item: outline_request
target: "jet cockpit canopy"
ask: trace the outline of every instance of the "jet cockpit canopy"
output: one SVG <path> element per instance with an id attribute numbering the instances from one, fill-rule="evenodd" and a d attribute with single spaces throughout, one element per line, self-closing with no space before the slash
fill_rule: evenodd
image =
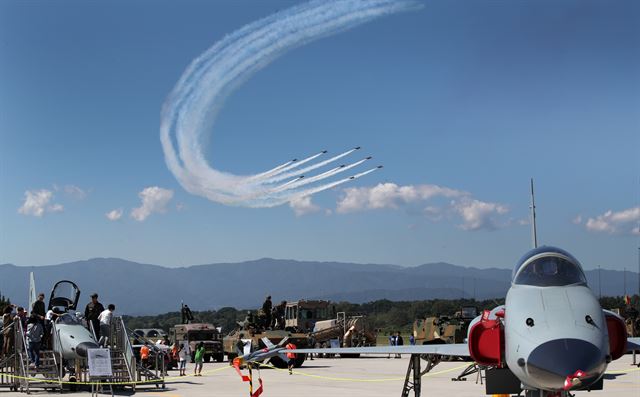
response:
<path id="1" fill-rule="evenodd" d="M 561 249 L 553 247 L 544 246 L 530 251 L 523 256 L 514 269 L 512 280 L 513 284 L 543 287 L 554 286 L 563 286 L 577 284 L 587 285 L 586 278 L 579 262 L 569 253 Z"/>
<path id="2" fill-rule="evenodd" d="M 63 312 L 75 311 L 76 310 L 80 295 L 80 291 L 77 285 L 71 281 L 63 280 L 55 284 L 52 290 L 49 301 L 48 309 L 52 310 L 55 306 Z"/>

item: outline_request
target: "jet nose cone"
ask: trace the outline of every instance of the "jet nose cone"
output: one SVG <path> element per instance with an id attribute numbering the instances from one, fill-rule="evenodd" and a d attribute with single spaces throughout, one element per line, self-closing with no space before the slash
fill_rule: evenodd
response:
<path id="1" fill-rule="evenodd" d="M 75 349 L 76 354 L 80 357 L 87 357 L 88 353 L 88 349 L 100 348 L 99 347 L 99 345 L 94 342 L 83 342 L 79 344 L 78 344 Z"/>
<path id="2" fill-rule="evenodd" d="M 532 351 L 527 360 L 527 370 L 529 374 L 537 383 L 537 387 L 547 390 L 562 390 L 565 385 L 565 379 L 579 371 L 587 373 L 578 387 L 586 387 L 600 378 L 606 368 L 606 359 L 604 353 L 596 346 L 589 342 L 578 339 L 558 339 L 541 344 Z"/>

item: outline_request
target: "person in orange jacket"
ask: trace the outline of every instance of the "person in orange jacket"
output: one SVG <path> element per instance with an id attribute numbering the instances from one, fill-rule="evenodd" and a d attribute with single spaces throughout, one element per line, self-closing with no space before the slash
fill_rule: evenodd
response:
<path id="1" fill-rule="evenodd" d="M 287 353 L 286 353 L 288 360 L 288 370 L 290 375 L 292 375 L 292 370 L 294 366 L 295 362 L 296 354 L 297 353 L 289 352 Z M 284 347 L 289 350 L 294 350 L 297 348 L 295 344 L 291 342 L 290 342 Z"/>
<path id="2" fill-rule="evenodd" d="M 147 342 L 145 342 L 145 343 L 140 349 L 140 356 L 142 365 L 146 368 L 148 368 L 149 356 L 150 351 Z"/>

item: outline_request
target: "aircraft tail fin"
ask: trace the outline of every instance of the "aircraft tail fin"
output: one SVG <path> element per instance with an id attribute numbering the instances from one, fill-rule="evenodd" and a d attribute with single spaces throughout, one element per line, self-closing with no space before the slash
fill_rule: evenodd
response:
<path id="1" fill-rule="evenodd" d="M 266 348 L 271 349 L 276 347 L 267 337 L 263 337 L 262 340 L 266 347 Z"/>
<path id="2" fill-rule="evenodd" d="M 35 302 L 37 298 L 35 284 L 34 273 L 30 271 L 30 278 L 29 283 L 30 281 L 29 290 L 29 296 L 28 303 L 29 301 L 28 312 L 30 312 L 31 311 Z"/>

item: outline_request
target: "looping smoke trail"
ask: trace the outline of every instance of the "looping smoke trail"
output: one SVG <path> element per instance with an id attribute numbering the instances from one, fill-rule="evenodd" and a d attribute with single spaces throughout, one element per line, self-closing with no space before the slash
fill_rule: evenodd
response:
<path id="1" fill-rule="evenodd" d="M 211 130 L 227 96 L 255 73 L 286 52 L 307 43 L 351 28 L 386 15 L 419 8 L 419 4 L 411 0 L 314 0 L 307 3 L 290 8 L 249 24 L 232 33 L 216 43 L 192 62 L 183 74 L 163 105 L 161 116 L 160 136 L 167 166 L 185 190 L 223 204 L 257 207 L 271 207 L 334 187 L 373 172 L 375 168 L 350 177 L 318 186 L 302 189 L 303 186 L 329 178 L 345 170 L 335 169 L 314 176 L 303 182 L 302 175 L 331 163 L 352 153 L 355 148 L 323 161 L 302 167 L 321 156 L 325 151 L 298 161 L 289 161 L 267 171 L 253 175 L 243 176 L 219 171 L 212 167 L 204 157 L 202 143 L 204 139 Z M 277 183 L 293 177 L 299 177 L 282 185 Z"/>

